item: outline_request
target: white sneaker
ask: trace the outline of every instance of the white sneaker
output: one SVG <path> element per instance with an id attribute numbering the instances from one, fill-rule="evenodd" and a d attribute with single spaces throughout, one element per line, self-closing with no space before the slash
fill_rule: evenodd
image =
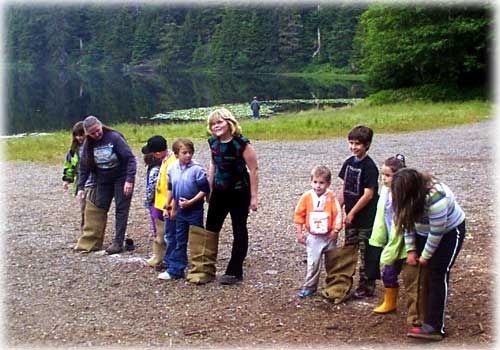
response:
<path id="1" fill-rule="evenodd" d="M 171 280 L 174 278 L 166 271 L 163 272 L 158 275 L 158 279 L 165 280 Z"/>

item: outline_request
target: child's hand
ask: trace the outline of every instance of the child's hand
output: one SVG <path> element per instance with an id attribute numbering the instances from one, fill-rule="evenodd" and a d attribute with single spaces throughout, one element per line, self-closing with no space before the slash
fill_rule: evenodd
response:
<path id="1" fill-rule="evenodd" d="M 350 212 L 351 213 L 347 214 L 344 220 L 345 225 L 350 225 L 354 219 L 354 215 Z"/>
<path id="2" fill-rule="evenodd" d="M 331 236 L 334 241 L 336 241 L 338 239 L 339 231 L 332 231 Z"/>
<path id="3" fill-rule="evenodd" d="M 77 193 L 76 197 L 81 201 L 83 201 L 85 198 L 85 191 L 83 190 L 79 190 Z"/>
<path id="4" fill-rule="evenodd" d="M 415 251 L 410 251 L 407 253 L 407 257 L 406 261 L 408 265 L 410 265 L 415 266 L 417 263 L 417 257 L 418 259 L 417 252 Z"/>
<path id="5" fill-rule="evenodd" d="M 189 207 L 190 205 L 190 201 L 187 199 L 183 197 L 180 197 L 179 200 L 179 205 L 181 209 L 184 209 Z"/>
<path id="6" fill-rule="evenodd" d="M 166 219 L 171 219 L 172 213 L 172 208 L 173 207 L 170 206 L 166 207 L 163 211 L 163 217 Z"/>
<path id="7" fill-rule="evenodd" d="M 297 234 L 297 241 L 302 244 L 305 245 L 306 242 L 306 238 L 304 233 L 302 232 Z"/>
<path id="8" fill-rule="evenodd" d="M 251 199 L 249 209 L 250 212 L 256 212 L 258 207 L 258 203 L 257 198 L 256 196 L 252 196 Z"/>
<path id="9" fill-rule="evenodd" d="M 420 265 L 426 266 L 428 264 L 428 260 L 421 256 L 420 256 L 418 260 Z"/>
<path id="10" fill-rule="evenodd" d="M 69 188 L 70 183 L 66 181 L 64 181 L 63 184 L 63 188 L 64 192 L 67 192 Z"/>

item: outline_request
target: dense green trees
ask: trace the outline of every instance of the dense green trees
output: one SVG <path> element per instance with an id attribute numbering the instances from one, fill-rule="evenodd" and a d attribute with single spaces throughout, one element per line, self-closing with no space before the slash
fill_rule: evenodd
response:
<path id="1" fill-rule="evenodd" d="M 7 42 L 6 49 L 9 62 L 39 66 L 53 65 L 60 66 L 134 65 L 148 61 L 158 62 L 161 69 L 172 71 L 192 68 L 261 72 L 299 70 L 317 65 L 326 68 L 367 74 L 370 82 L 375 88 L 393 88 L 439 82 L 480 81 L 486 80 L 491 37 L 492 9 L 485 5 L 453 5 L 447 6 L 370 4 L 320 3 L 293 7 L 280 4 L 260 7 L 248 5 L 208 7 L 175 7 L 155 4 L 141 5 L 126 4 L 107 7 L 93 4 L 65 6 L 31 6 L 20 4 L 10 4 L 6 10 Z"/>
<path id="2" fill-rule="evenodd" d="M 457 5 L 450 7 L 439 6 L 427 7 L 422 6 L 392 7 L 385 5 L 374 5 L 361 15 L 357 40 L 360 48 L 360 62 L 363 69 L 367 74 L 372 85 L 378 88 L 394 88 L 419 85 L 430 83 L 447 83 L 484 81 L 487 76 L 487 62 L 490 52 L 490 42 L 492 34 L 492 12 L 489 7 L 473 5 L 463 6 Z"/>
<path id="3" fill-rule="evenodd" d="M 346 66 L 349 59 L 357 18 L 363 10 L 336 4 L 319 9 L 315 6 L 289 7 L 281 5 L 260 7 L 241 5 L 237 7 L 176 7 L 153 5 L 124 5 L 108 7 L 95 5 L 49 6 L 12 5 L 7 8 L 7 51 L 9 61 L 18 63 L 65 66 L 71 65 L 136 64 L 142 61 L 158 59 L 164 69 L 174 70 L 192 67 L 266 71 L 300 67 L 312 63 L 330 63 L 336 67 Z M 318 45 L 316 33 L 320 27 L 323 40 L 319 59 L 313 59 L 312 55 Z"/>

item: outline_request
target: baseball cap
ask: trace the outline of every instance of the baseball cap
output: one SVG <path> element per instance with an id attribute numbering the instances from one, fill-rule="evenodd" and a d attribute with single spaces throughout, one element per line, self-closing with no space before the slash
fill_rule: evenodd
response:
<path id="1" fill-rule="evenodd" d="M 167 148 L 167 142 L 165 138 L 159 135 L 155 135 L 148 139 L 147 144 L 142 147 L 142 153 L 145 154 L 154 152 L 158 152 L 165 151 Z"/>

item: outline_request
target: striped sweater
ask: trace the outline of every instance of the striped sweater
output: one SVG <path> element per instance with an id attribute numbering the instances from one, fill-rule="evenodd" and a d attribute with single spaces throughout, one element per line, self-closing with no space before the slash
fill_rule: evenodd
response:
<path id="1" fill-rule="evenodd" d="M 415 223 L 415 232 L 408 232 L 404 234 L 406 249 L 407 251 L 416 250 L 416 234 L 427 237 L 426 243 L 421 255 L 426 259 L 430 259 L 438 247 L 443 235 L 455 228 L 465 220 L 465 214 L 456 201 L 453 193 L 445 184 L 436 182 L 427 195 L 425 201 L 424 215 L 419 221 Z"/>

